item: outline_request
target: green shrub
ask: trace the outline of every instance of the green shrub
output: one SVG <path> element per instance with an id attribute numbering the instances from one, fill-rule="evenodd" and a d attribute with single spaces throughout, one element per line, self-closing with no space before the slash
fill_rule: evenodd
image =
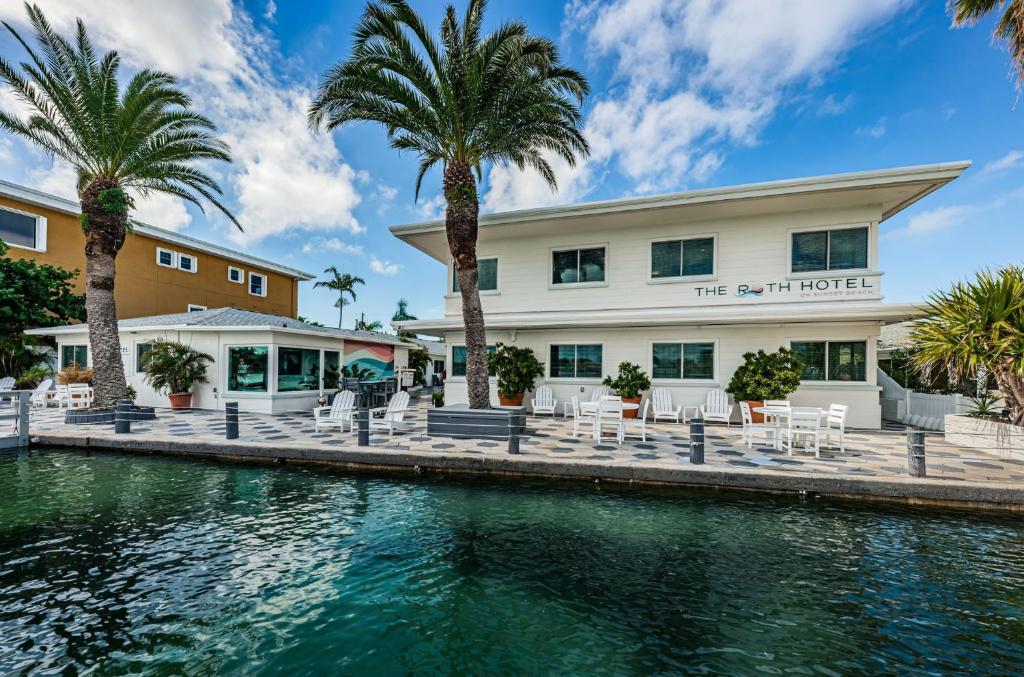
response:
<path id="1" fill-rule="evenodd" d="M 799 387 L 804 366 L 790 349 L 780 347 L 778 351 L 770 353 L 758 349 L 757 353 L 749 352 L 744 354 L 744 363 L 734 373 L 727 390 L 738 401 L 760 401 L 784 399 Z"/>
<path id="2" fill-rule="evenodd" d="M 215 359 L 210 355 L 196 350 L 186 344 L 161 340 L 153 343 L 145 368 L 145 381 L 159 392 L 174 394 L 190 392 L 194 383 L 207 383 L 206 374 L 207 366 Z"/>
<path id="3" fill-rule="evenodd" d="M 444 407 L 444 391 L 442 390 L 432 392 L 432 402 L 434 407 Z"/>
<path id="4" fill-rule="evenodd" d="M 618 373 L 615 379 L 608 377 L 604 379 L 603 384 L 610 387 L 621 397 L 627 399 L 633 399 L 641 397 L 642 392 L 651 389 L 651 382 L 649 377 L 638 365 L 628 362 L 623 362 L 618 365 Z"/>
<path id="5" fill-rule="evenodd" d="M 498 392 L 505 397 L 514 397 L 527 391 L 533 390 L 536 379 L 544 375 L 544 365 L 537 358 L 532 349 L 506 345 L 499 342 L 488 358 L 490 371 L 498 378 Z"/>
<path id="6" fill-rule="evenodd" d="M 51 370 L 43 367 L 34 367 L 23 372 L 16 380 L 16 388 L 21 389 L 32 389 L 39 385 L 45 378 L 52 378 L 53 375 Z"/>

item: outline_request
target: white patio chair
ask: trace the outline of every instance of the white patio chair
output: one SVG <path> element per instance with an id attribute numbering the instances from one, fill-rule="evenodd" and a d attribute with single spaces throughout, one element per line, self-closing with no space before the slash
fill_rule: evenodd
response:
<path id="1" fill-rule="evenodd" d="M 343 433 L 347 422 L 350 431 L 354 429 L 354 422 L 355 410 L 354 406 L 355 394 L 351 391 L 339 391 L 335 396 L 334 400 L 330 406 L 317 407 L 313 409 L 315 421 L 315 431 L 320 432 L 321 428 L 328 428 L 333 427 L 340 428 Z"/>
<path id="2" fill-rule="evenodd" d="M 646 400 L 643 405 L 640 415 L 634 419 L 623 419 L 623 437 L 628 435 L 635 436 L 639 436 L 643 442 L 646 442 L 646 421 L 651 402 L 650 400 Z"/>
<path id="3" fill-rule="evenodd" d="M 409 398 L 408 392 L 402 391 L 396 393 L 391 399 L 386 407 L 380 407 L 370 410 L 371 414 L 369 421 L 369 426 L 371 430 L 387 430 L 389 435 L 393 434 L 397 424 L 402 424 L 404 415 L 408 408 Z M 374 417 L 373 414 L 383 412 L 383 416 L 378 418 Z"/>
<path id="4" fill-rule="evenodd" d="M 64 386 L 65 404 L 70 409 L 86 409 L 91 407 L 93 403 L 94 393 L 94 388 L 86 383 L 75 383 Z"/>
<path id="5" fill-rule="evenodd" d="M 702 418 L 705 422 L 712 421 L 725 422 L 729 427 L 732 412 L 734 407 L 728 402 L 728 394 L 720 389 L 708 391 L 705 405 L 700 408 Z"/>
<path id="6" fill-rule="evenodd" d="M 606 426 L 613 426 L 615 430 L 615 438 L 618 443 L 622 442 L 624 437 L 623 412 L 623 405 L 621 397 L 606 395 L 601 398 L 598 405 L 597 422 L 597 443 L 601 443 L 604 430 Z"/>
<path id="7" fill-rule="evenodd" d="M 54 381 L 49 378 L 45 378 L 39 383 L 30 395 L 30 407 L 46 408 L 48 402 L 48 398 L 50 389 Z"/>
<path id="8" fill-rule="evenodd" d="M 590 398 L 589 402 L 598 402 L 604 397 L 609 395 L 611 391 L 608 386 L 601 385 L 596 387 L 591 391 Z"/>
<path id="9" fill-rule="evenodd" d="M 0 391 L 10 391 L 14 389 L 16 381 L 13 377 L 4 377 L 0 379 Z M 13 397 L 4 397 L 0 396 L 0 405 L 5 404 L 9 402 L 13 404 Z"/>
<path id="10" fill-rule="evenodd" d="M 544 413 L 550 413 L 554 418 L 557 402 L 550 387 L 545 385 L 540 387 L 536 390 L 534 398 L 531 399 L 531 409 L 533 414 Z"/>
<path id="11" fill-rule="evenodd" d="M 824 432 L 821 426 L 821 417 L 817 411 L 807 411 L 793 410 L 788 417 L 788 424 L 780 428 L 783 449 L 791 456 L 794 443 L 798 440 L 803 440 L 808 448 L 814 450 L 816 458 L 820 458 L 820 445 Z"/>
<path id="12" fill-rule="evenodd" d="M 742 439 L 749 449 L 753 446 L 755 436 L 761 436 L 766 439 L 770 437 L 774 448 L 778 446 L 778 427 L 774 425 L 766 423 L 753 423 L 753 418 L 751 408 L 747 402 L 741 400 L 740 407 L 742 424 L 743 428 L 742 433 Z"/>
<path id="13" fill-rule="evenodd" d="M 583 426 L 587 425 L 590 426 L 590 433 L 591 437 L 596 436 L 597 432 L 596 424 L 597 422 L 597 415 L 596 410 L 584 411 L 581 410 L 578 396 L 573 396 L 570 403 L 573 416 L 573 438 L 579 438 Z"/>
<path id="14" fill-rule="evenodd" d="M 788 400 L 764 400 L 764 407 L 771 407 L 780 408 L 788 410 L 792 408 L 791 402 Z M 778 416 L 770 414 L 764 414 L 765 421 L 779 425 Z"/>
<path id="15" fill-rule="evenodd" d="M 652 390 L 649 401 L 653 403 L 653 421 L 656 422 L 661 418 L 672 420 L 679 424 L 682 410 L 682 406 L 674 406 L 671 394 L 669 390 L 665 388 L 656 388 Z"/>
<path id="16" fill-rule="evenodd" d="M 847 405 L 835 404 L 831 404 L 826 415 L 826 424 L 824 429 L 825 439 L 825 444 L 829 446 L 836 447 L 832 443 L 833 437 L 838 439 L 840 453 L 845 453 L 845 424 L 849 408 Z"/>

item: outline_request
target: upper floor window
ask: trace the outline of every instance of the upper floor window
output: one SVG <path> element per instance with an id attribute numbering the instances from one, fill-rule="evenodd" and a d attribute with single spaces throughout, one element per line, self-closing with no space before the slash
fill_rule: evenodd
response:
<path id="1" fill-rule="evenodd" d="M 857 227 L 814 231 L 797 232 L 792 234 L 792 246 L 791 271 L 795 273 L 858 269 L 868 269 L 868 227 Z"/>
<path id="2" fill-rule="evenodd" d="M 791 346 L 797 357 L 805 365 L 801 379 L 807 381 L 850 381 L 861 382 L 866 381 L 867 345 L 865 341 L 792 341 Z"/>
<path id="3" fill-rule="evenodd" d="M 566 344 L 556 345 L 552 344 L 550 348 L 550 377 L 555 378 L 600 378 L 602 374 L 603 346 L 599 344 Z"/>
<path id="4" fill-rule="evenodd" d="M 195 304 L 187 304 L 187 312 L 195 312 L 208 310 L 206 306 Z"/>
<path id="5" fill-rule="evenodd" d="M 170 250 L 159 247 L 156 248 L 156 262 L 159 266 L 175 268 L 177 267 L 177 254 Z"/>
<path id="6" fill-rule="evenodd" d="M 458 377 L 465 377 L 467 369 L 467 348 L 463 345 L 457 345 L 452 347 L 452 369 L 451 376 Z M 497 348 L 493 345 L 486 345 L 486 351 L 489 357 Z M 493 376 L 493 373 L 489 371 L 489 375 Z"/>
<path id="7" fill-rule="evenodd" d="M 658 241 L 651 244 L 651 279 L 664 279 L 695 276 L 710 276 L 714 274 L 715 237 L 698 237 L 685 239 Z"/>
<path id="8" fill-rule="evenodd" d="M 178 268 L 184 271 L 193 273 L 197 273 L 198 261 L 196 257 L 192 255 L 179 253 L 178 256 Z"/>
<path id="9" fill-rule="evenodd" d="M 266 277 L 267 276 L 253 272 L 249 272 L 249 293 L 253 295 L 266 297 L 267 293 L 267 284 Z"/>
<path id="10" fill-rule="evenodd" d="M 498 291 L 498 257 L 478 258 L 478 287 L 479 291 Z M 453 283 L 452 287 L 453 293 L 460 293 L 460 289 L 457 271 L 453 264 L 452 271 Z"/>
<path id="11" fill-rule="evenodd" d="M 0 237 L 6 244 L 29 249 L 40 250 L 45 249 L 44 227 L 45 219 L 29 214 L 5 208 L 0 208 Z"/>
<path id="12" fill-rule="evenodd" d="M 558 285 L 601 283 L 605 282 L 606 250 L 604 246 L 587 248 L 560 250 L 552 251 L 552 285 Z"/>
<path id="13" fill-rule="evenodd" d="M 228 266 L 228 281 L 237 284 L 243 284 L 245 279 L 245 273 L 243 269 L 232 266 Z"/>
<path id="14" fill-rule="evenodd" d="M 715 354 L 715 345 L 712 341 L 687 343 L 652 343 L 652 376 L 656 379 L 677 379 L 710 380 L 714 378 Z"/>

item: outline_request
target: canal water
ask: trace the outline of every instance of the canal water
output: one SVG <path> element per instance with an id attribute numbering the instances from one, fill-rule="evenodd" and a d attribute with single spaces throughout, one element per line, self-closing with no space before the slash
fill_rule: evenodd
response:
<path id="1" fill-rule="evenodd" d="M 377 478 L 286 467 L 255 467 L 107 453 L 48 451 L 0 461 L 0 673 L 121 674 L 632 674 L 673 673 L 782 674 L 1014 674 L 1024 665 L 1024 530 L 1021 517 L 755 495 L 585 485 Z"/>

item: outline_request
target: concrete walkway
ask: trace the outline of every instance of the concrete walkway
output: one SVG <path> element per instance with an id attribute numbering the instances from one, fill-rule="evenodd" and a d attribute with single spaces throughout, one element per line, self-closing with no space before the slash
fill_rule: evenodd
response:
<path id="1" fill-rule="evenodd" d="M 927 437 L 928 478 L 909 478 L 906 468 L 906 435 L 900 431 L 847 431 L 845 454 L 833 449 L 822 449 L 821 458 L 799 450 L 790 455 L 761 444 L 749 450 L 741 441 L 739 427 L 707 426 L 704 465 L 689 463 L 689 426 L 669 423 L 649 424 L 647 442 L 630 437 L 621 445 L 572 438 L 572 422 L 561 418 L 529 417 L 519 455 L 508 454 L 505 441 L 430 437 L 426 435 L 426 412 L 429 402 L 415 399 L 406 417 L 407 429 L 391 437 L 374 433 L 369 447 L 358 447 L 355 433 L 315 432 L 311 413 L 301 412 L 276 416 L 242 413 L 239 440 L 224 440 L 224 413 L 198 410 L 182 412 L 160 411 L 157 420 L 134 424 L 130 435 L 114 435 L 112 426 L 67 426 L 57 410 L 36 411 L 31 426 L 32 436 L 45 445 L 104 447 L 221 457 L 318 462 L 357 467 L 414 468 L 418 471 L 491 473 L 688 484 L 958 503 L 968 505 L 995 504 L 1024 507 L 1024 461 L 947 445 L 938 434 Z"/>

